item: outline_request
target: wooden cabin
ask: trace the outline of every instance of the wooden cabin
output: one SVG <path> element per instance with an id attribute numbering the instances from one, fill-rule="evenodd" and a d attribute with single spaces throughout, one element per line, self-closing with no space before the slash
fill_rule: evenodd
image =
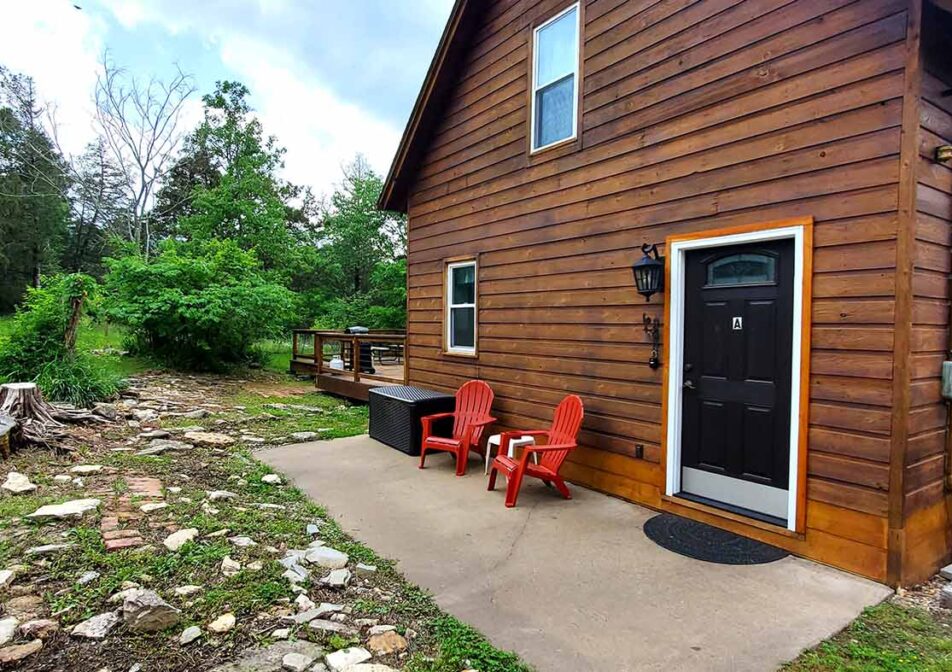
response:
<path id="1" fill-rule="evenodd" d="M 409 214 L 408 381 L 415 385 L 450 391 L 471 377 L 487 380 L 496 392 L 495 413 L 504 427 L 546 427 L 561 396 L 576 392 L 587 404 L 582 443 L 565 469 L 571 481 L 653 508 L 701 520 L 891 585 L 910 584 L 927 578 L 950 557 L 947 408 L 940 391 L 941 363 L 948 358 L 952 174 L 944 146 L 952 143 L 952 0 L 457 0 L 388 177 L 379 206 Z M 642 245 L 657 245 L 664 264 L 665 287 L 646 301 L 634 283 L 632 265 L 643 258 Z M 658 330 L 657 369 L 651 366 L 654 324 Z"/>

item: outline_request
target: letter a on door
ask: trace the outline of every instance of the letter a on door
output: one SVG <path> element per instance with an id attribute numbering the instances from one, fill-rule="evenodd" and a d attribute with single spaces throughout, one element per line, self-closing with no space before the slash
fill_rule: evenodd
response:
<path id="1" fill-rule="evenodd" d="M 732 317 L 732 330 L 743 330 L 743 318 L 739 316 Z"/>

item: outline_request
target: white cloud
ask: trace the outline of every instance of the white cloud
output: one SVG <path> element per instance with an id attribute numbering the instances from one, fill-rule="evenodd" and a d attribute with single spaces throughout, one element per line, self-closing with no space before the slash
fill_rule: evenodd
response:
<path id="1" fill-rule="evenodd" d="M 267 132 L 276 135 L 286 148 L 286 178 L 295 183 L 313 185 L 320 191 L 329 191 L 332 184 L 340 180 L 342 166 L 350 162 L 357 153 L 362 153 L 378 172 L 385 173 L 399 140 L 399 131 L 360 108 L 341 100 L 319 81 L 299 68 L 288 54 L 253 39 L 230 35 L 222 38 L 221 53 L 223 63 L 240 74 L 243 82 L 254 92 L 258 114 Z"/>
<path id="2" fill-rule="evenodd" d="M 106 26 L 100 21 L 63 0 L 40 0 L 26 3 L 10 3 L 4 7 L 4 19 L 0 24 L 0 62 L 13 71 L 32 76 L 41 100 L 54 106 L 59 127 L 59 139 L 67 153 L 79 153 L 93 136 L 92 126 L 93 110 L 92 98 Z"/>

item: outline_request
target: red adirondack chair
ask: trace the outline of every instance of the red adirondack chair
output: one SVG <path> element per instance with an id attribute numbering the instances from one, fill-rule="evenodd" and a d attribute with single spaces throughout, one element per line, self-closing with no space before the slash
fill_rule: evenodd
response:
<path id="1" fill-rule="evenodd" d="M 480 439 L 485 428 L 497 420 L 489 415 L 494 397 L 492 389 L 484 381 L 472 380 L 462 385 L 456 393 L 455 411 L 451 413 L 441 413 L 423 417 L 423 435 L 419 468 L 423 470 L 427 451 L 445 451 L 455 454 L 457 463 L 456 476 L 465 475 L 470 451 L 480 452 Z M 451 439 L 432 435 L 432 421 L 447 417 L 454 417 L 454 425 Z"/>
<path id="2" fill-rule="evenodd" d="M 564 480 L 559 475 L 559 471 L 568 453 L 577 447 L 577 436 L 584 414 L 582 400 L 577 395 L 569 395 L 562 400 L 555 411 L 551 428 L 546 430 L 504 432 L 501 438 L 499 452 L 491 466 L 488 490 L 494 490 L 497 474 L 502 471 L 507 479 L 507 487 L 505 505 L 510 508 L 515 506 L 524 475 L 528 475 L 541 479 L 547 484 L 552 483 L 566 499 L 571 499 L 571 495 Z M 510 439 L 525 436 L 545 436 L 547 440 L 546 445 L 526 446 L 519 460 L 508 457 Z M 534 453 L 540 456 L 539 464 L 532 463 L 529 458 Z"/>

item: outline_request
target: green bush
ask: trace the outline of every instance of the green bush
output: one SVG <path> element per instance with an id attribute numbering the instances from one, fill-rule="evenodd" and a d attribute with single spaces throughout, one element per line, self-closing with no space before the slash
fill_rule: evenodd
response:
<path id="1" fill-rule="evenodd" d="M 84 406 L 114 395 L 122 386 L 122 380 L 86 353 L 77 353 L 66 337 L 75 300 L 85 305 L 96 305 L 96 282 L 87 276 L 72 274 L 44 278 L 40 288 L 29 289 L 25 301 L 14 317 L 7 337 L 0 345 L 0 382 L 36 382 L 47 397 Z"/>
<path id="2" fill-rule="evenodd" d="M 203 243 L 167 241 L 153 259 L 147 260 L 138 255 L 108 260 L 106 314 L 113 322 L 127 326 L 133 340 L 132 347 L 160 358 L 173 365 L 202 370 L 221 370 L 231 365 L 251 362 L 255 355 L 254 344 L 259 340 L 283 333 L 288 327 L 295 303 L 294 293 L 267 277 L 254 253 L 242 250 L 234 241 L 211 240 Z"/>

